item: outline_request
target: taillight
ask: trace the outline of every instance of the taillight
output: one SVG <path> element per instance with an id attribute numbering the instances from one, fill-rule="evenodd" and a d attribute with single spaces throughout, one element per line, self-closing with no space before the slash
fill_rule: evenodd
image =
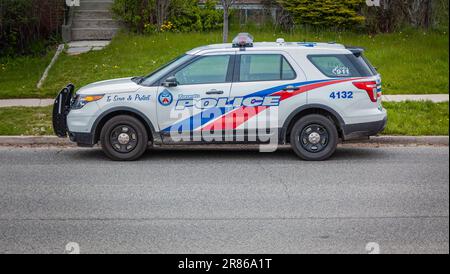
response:
<path id="1" fill-rule="evenodd" d="M 363 82 L 353 82 L 353 85 L 359 89 L 364 90 L 366 91 L 369 97 L 372 102 L 377 102 L 378 94 L 377 89 L 377 85 L 376 81 L 365 81 Z"/>

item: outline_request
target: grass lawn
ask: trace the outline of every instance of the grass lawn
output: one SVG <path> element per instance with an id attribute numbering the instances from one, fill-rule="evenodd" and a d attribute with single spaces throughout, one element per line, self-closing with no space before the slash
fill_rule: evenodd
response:
<path id="1" fill-rule="evenodd" d="M 449 103 L 415 102 L 410 102 L 390 103 L 386 102 L 382 104 L 388 111 L 388 125 L 383 134 L 386 135 L 409 135 L 413 136 L 428 135 L 449 135 Z"/>
<path id="2" fill-rule="evenodd" d="M 44 94 L 36 88 L 37 83 L 41 77 L 45 69 L 50 62 L 55 52 L 56 51 L 50 51 L 44 56 L 29 56 L 14 58 L 0 58 L 0 99 L 9 98 L 29 98 L 48 97 L 50 94 Z"/>
<path id="3" fill-rule="evenodd" d="M 410 135 L 414 136 L 423 135 L 448 135 L 449 131 L 449 103 L 414 102 L 404 102 L 400 103 L 383 103 L 388 110 L 389 119 L 387 127 L 383 133 L 385 135 Z M 0 135 L 53 135 L 51 121 L 51 107 L 35 108 L 22 108 L 0 108 Z"/>
<path id="4" fill-rule="evenodd" d="M 0 135 L 51 135 L 53 134 L 51 118 L 52 120 L 52 107 L 12 107 L 8 108 L 0 108 Z"/>
<path id="5" fill-rule="evenodd" d="M 112 78 L 145 75 L 175 57 L 195 47 L 207 44 L 220 43 L 221 39 L 221 32 L 209 33 L 163 33 L 145 36 L 121 33 L 114 38 L 110 46 L 103 50 L 75 56 L 62 55 L 50 72 L 49 76 L 41 90 L 36 90 L 35 85 L 46 65 L 50 61 L 50 57 L 40 58 L 24 58 L 15 60 L 5 69 L 0 69 L 0 98 L 39 97 L 54 97 L 58 91 L 69 82 L 75 83 L 76 87 L 80 87 L 89 83 Z M 418 94 L 449 93 L 449 79 L 448 75 L 449 67 L 449 38 L 447 33 L 410 31 L 400 33 L 371 36 L 363 34 L 330 32 L 315 33 L 311 32 L 301 32 L 287 34 L 256 30 L 251 32 L 254 36 L 256 41 L 274 41 L 279 37 L 283 37 L 288 41 L 320 41 L 325 42 L 334 41 L 345 44 L 365 47 L 369 59 L 378 68 L 384 79 L 383 85 L 385 94 Z M 234 31 L 230 34 L 230 39 L 238 32 Z"/>

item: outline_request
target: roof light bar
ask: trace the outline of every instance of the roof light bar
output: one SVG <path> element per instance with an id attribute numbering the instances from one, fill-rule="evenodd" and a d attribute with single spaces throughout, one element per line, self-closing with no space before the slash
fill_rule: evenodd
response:
<path id="1" fill-rule="evenodd" d="M 252 35 L 248 33 L 240 33 L 232 40 L 233 47 L 238 48 L 253 47 L 253 43 L 254 39 Z"/>

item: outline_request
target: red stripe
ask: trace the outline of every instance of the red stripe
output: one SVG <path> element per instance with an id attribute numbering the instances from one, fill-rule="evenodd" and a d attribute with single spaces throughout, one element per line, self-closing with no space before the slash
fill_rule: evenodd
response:
<path id="1" fill-rule="evenodd" d="M 248 107 L 242 106 L 222 116 L 213 122 L 202 127 L 201 131 L 226 130 L 230 130 L 235 129 L 250 119 L 268 108 L 269 107 L 264 106 L 254 107 Z M 326 86 L 355 80 L 361 78 L 351 78 L 353 79 L 333 80 L 331 81 L 312 84 L 300 87 L 299 89 L 293 92 L 290 92 L 282 90 L 274 93 L 269 96 L 281 96 L 280 102 L 302 93 Z"/>
<path id="2" fill-rule="evenodd" d="M 204 126 L 201 130 L 204 131 L 210 131 L 231 130 L 236 128 L 261 112 L 269 108 L 265 106 L 253 107 L 248 107 L 242 106 L 222 116 L 218 119 L 211 123 Z"/>

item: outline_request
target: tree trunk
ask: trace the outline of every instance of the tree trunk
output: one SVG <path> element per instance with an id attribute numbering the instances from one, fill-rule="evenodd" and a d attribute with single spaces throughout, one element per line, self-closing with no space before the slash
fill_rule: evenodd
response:
<path id="1" fill-rule="evenodd" d="M 238 0 L 221 0 L 221 2 L 223 9 L 224 14 L 223 23 L 223 43 L 227 43 L 228 42 L 229 26 L 229 11 L 230 7 Z"/>
<path id="2" fill-rule="evenodd" d="M 156 12 L 157 16 L 156 17 L 158 29 L 162 28 L 161 27 L 164 23 L 167 18 L 167 14 L 170 3 L 170 0 L 157 0 L 156 3 Z"/>
<path id="3" fill-rule="evenodd" d="M 223 43 L 227 43 L 228 42 L 229 26 L 228 10 L 228 6 L 226 9 L 224 6 L 223 28 Z"/>

